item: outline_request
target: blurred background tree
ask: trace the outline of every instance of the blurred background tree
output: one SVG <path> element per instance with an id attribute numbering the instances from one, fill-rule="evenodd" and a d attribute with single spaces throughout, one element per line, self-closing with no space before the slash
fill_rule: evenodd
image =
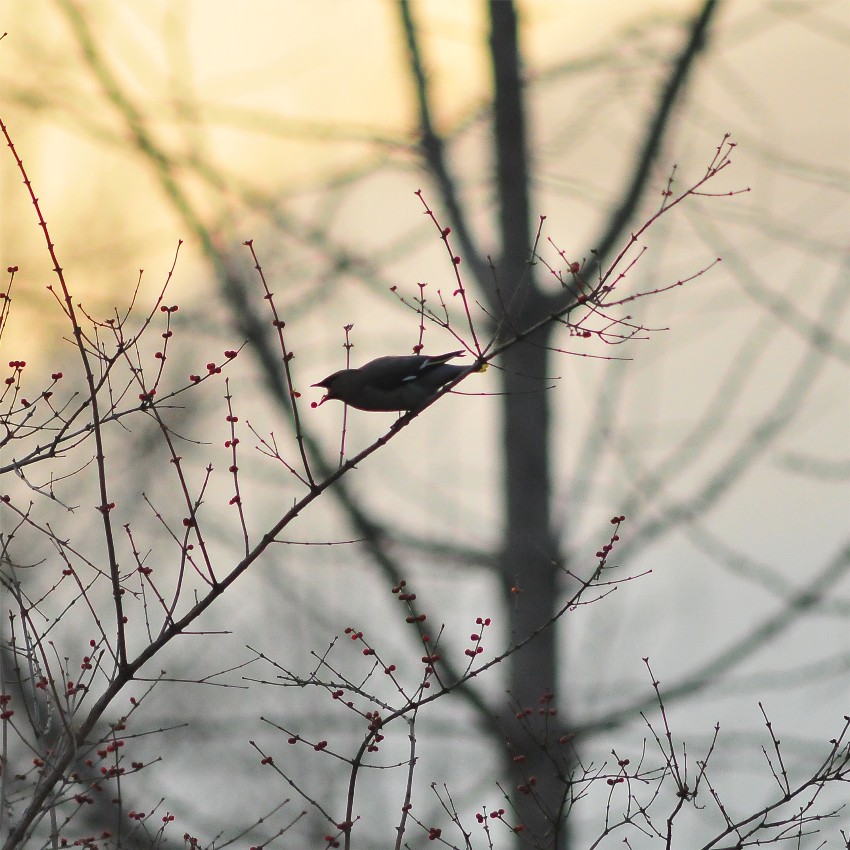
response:
<path id="1" fill-rule="evenodd" d="M 722 257 L 723 265 L 669 295 L 634 305 L 637 324 L 667 330 L 615 345 L 545 331 L 513 350 L 473 387 L 491 397 L 446 399 L 384 454 L 334 488 L 335 505 L 302 539 L 360 540 L 346 549 L 287 549 L 256 573 L 208 626 L 232 635 L 203 641 L 210 673 L 246 659 L 245 644 L 292 664 L 352 623 L 377 622 L 400 642 L 409 640 L 382 590 L 404 576 L 459 636 L 474 616 L 493 616 L 503 645 L 526 636 L 557 609 L 571 588 L 563 570 L 591 565 L 613 513 L 627 516 L 618 562 L 652 574 L 600 604 L 577 610 L 512 659 L 503 679 L 463 692 L 428 727 L 419 803 L 439 809 L 427 782 L 445 782 L 464 811 L 499 802 L 494 776 L 511 788 L 520 781 L 510 760 L 521 751 L 538 794 L 516 797 L 521 816 L 541 834 L 564 801 L 544 750 L 529 745 L 513 717 L 548 693 L 558 708 L 556 736 L 569 735 L 584 764 L 641 748 L 642 720 L 655 698 L 640 659 L 649 656 L 690 741 L 707 740 L 717 719 L 724 730 L 720 753 L 732 786 L 755 805 L 771 783 L 760 754 L 758 698 L 767 701 L 800 770 L 816 762 L 846 707 L 848 672 L 848 438 L 847 126 L 849 19 L 844 3 L 606 3 L 570 10 L 557 3 L 258 3 L 237 12 L 225 4 L 82 4 L 59 0 L 3 9 L 2 105 L 30 157 L 83 297 L 107 310 L 134 285 L 133 267 L 146 266 L 143 286 L 156 287 L 178 236 L 188 240 L 181 264 L 181 325 L 203 345 L 250 343 L 233 390 L 259 431 L 283 432 L 289 400 L 244 238 L 254 238 L 291 331 L 301 389 L 344 364 L 342 325 L 353 323 L 353 363 L 413 348 L 420 323 L 389 291 L 395 285 L 410 298 L 454 289 L 451 269 L 413 191 L 420 188 L 452 235 L 490 334 L 509 304 L 509 325 L 520 329 L 564 306 L 570 296 L 530 254 L 539 216 L 546 215 L 539 252 L 557 266 L 560 248 L 590 281 L 658 207 L 675 163 L 676 186 L 697 179 L 727 130 L 738 145 L 724 191 L 750 187 L 747 196 L 706 199 L 661 222 L 625 283 L 633 291 L 663 287 Z M 278 698 L 255 685 L 247 702 L 236 674 L 222 688 L 209 684 L 199 699 L 165 689 L 161 725 L 191 719 L 192 734 L 173 735 L 184 764 L 157 778 L 196 830 L 212 834 L 244 807 L 218 790 L 214 764 L 239 754 L 257 800 L 272 800 L 284 790 L 261 787 L 249 748 L 234 746 L 234 728 L 247 740 Z M 44 326 L 41 268 L 30 221 L 4 216 L 0 246 L 23 270 L 17 296 L 33 327 Z M 339 421 L 329 405 L 307 417 L 310 452 L 327 471 L 335 466 Z M 261 529 L 293 496 L 260 458 L 248 475 L 268 514 L 252 517 Z M 139 468 L 128 459 L 127 502 L 161 487 L 155 463 Z M 54 363 L 45 334 L 6 341 L 7 351 Z M 348 440 L 353 449 L 379 432 L 374 416 L 352 414 Z M 556 846 L 582 846 L 600 827 L 583 814 Z M 363 807 L 374 814 L 374 846 L 382 846 L 380 780 Z M 287 695 L 286 711 L 324 723 L 315 706 Z M 426 352 L 455 348 L 451 337 L 427 331 Z M 203 418 L 182 423 L 187 432 L 217 440 Z M 0 173 L 5 208 L 16 178 L 7 166 Z M 188 671 L 179 654 L 162 665 L 177 679 Z M 190 793 L 185 778 L 209 776 Z M 307 819 L 304 835 L 323 834 Z"/>

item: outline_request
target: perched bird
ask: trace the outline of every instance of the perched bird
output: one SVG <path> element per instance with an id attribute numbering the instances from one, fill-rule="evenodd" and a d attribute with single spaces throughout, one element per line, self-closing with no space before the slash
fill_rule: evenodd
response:
<path id="1" fill-rule="evenodd" d="M 319 404 L 328 400 L 337 399 L 352 407 L 366 411 L 411 411 L 424 406 L 442 386 L 451 382 L 469 367 L 448 364 L 447 361 L 465 353 L 460 350 L 437 356 L 414 355 L 406 356 L 386 356 L 375 359 L 356 369 L 347 369 L 335 372 L 313 386 L 325 388 L 327 392 Z"/>

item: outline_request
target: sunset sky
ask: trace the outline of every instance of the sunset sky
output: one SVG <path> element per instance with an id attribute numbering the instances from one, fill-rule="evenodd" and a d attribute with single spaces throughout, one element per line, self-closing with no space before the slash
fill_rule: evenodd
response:
<path id="1" fill-rule="evenodd" d="M 624 282 L 633 293 L 693 281 L 628 308 L 651 333 L 629 345 L 587 347 L 564 331 L 552 368 L 556 502 L 571 553 L 593 554 L 614 513 L 634 509 L 631 569 L 648 575 L 601 606 L 577 613 L 566 653 L 577 672 L 573 708 L 585 714 L 647 684 L 640 658 L 651 654 L 670 681 L 781 606 L 846 544 L 850 474 L 850 309 L 847 295 L 850 206 L 850 4 L 833 2 L 734 0 L 723 5 L 706 56 L 699 61 L 655 167 L 635 228 L 655 212 L 674 168 L 678 190 L 700 178 L 728 132 L 736 144 L 732 166 L 712 184 L 714 196 L 693 199 L 649 232 L 645 254 Z M 119 0 L 0 0 L 0 114 L 32 181 L 75 299 L 101 319 L 126 309 L 143 268 L 138 310 L 147 310 L 168 276 L 180 238 L 184 241 L 169 292 L 186 363 L 202 363 L 244 343 L 226 311 L 205 237 L 234 268 L 251 268 L 243 242 L 251 238 L 284 314 L 307 423 L 335 457 L 341 411 L 305 406 L 318 395 L 311 384 L 343 365 L 343 325 L 354 323 L 355 361 L 410 350 L 419 332 L 418 316 L 400 308 L 390 286 L 415 297 L 418 282 L 451 294 L 454 270 L 415 193 L 421 188 L 443 222 L 440 194 L 416 158 L 416 106 L 396 4 L 387 0 Z M 691 0 L 525 0 L 519 3 L 529 91 L 529 134 L 534 164 L 532 217 L 546 216 L 541 253 L 556 267 L 559 253 L 586 259 L 618 202 L 657 97 L 696 3 Z M 474 379 L 471 396 L 447 397 L 353 475 L 361 504 L 397 516 L 400 533 L 486 549 L 500 536 L 498 366 Z M 433 88 L 436 126 L 450 141 L 450 165 L 484 251 L 498 257 L 487 104 L 490 92 L 485 5 L 477 0 L 419 0 L 413 4 Z M 350 570 L 354 548 L 325 547 L 251 572 L 232 613 L 240 638 L 226 645 L 235 657 L 264 622 L 324 641 L 353 605 L 364 619 L 386 616 L 374 572 Z M 762 727 L 746 682 L 829 655 L 840 673 L 824 675 L 828 695 L 814 706 L 804 686 L 776 698 L 803 751 L 846 708 L 848 585 L 846 572 L 818 617 L 802 620 L 749 667 L 737 668 L 713 703 L 690 705 L 692 725 L 707 734 L 717 714 L 734 729 Z M 26 358 L 29 381 L 62 367 L 72 356 L 62 315 L 46 288 L 54 280 L 41 231 L 9 150 L 0 148 L 0 270 L 16 264 L 11 318 L 0 343 L 0 363 Z M 424 594 L 477 614 L 497 597 L 484 575 L 421 552 L 409 561 L 433 586 Z M 261 432 L 285 432 L 247 349 L 234 368 L 234 395 Z M 296 486 L 255 452 L 244 476 L 257 491 L 256 525 L 274 522 Z M 298 530 L 303 539 L 349 539 L 350 529 L 333 508 Z M 347 421 L 349 445 L 364 447 L 392 421 L 357 414 Z M 198 416 L 195 449 L 221 452 L 222 419 Z M 446 352 L 459 344 L 451 335 L 429 327 L 427 346 Z M 146 485 L 129 475 L 120 481 L 128 505 Z M 653 539 L 654 523 L 666 523 L 670 533 Z M 234 544 L 221 532 L 221 551 Z"/>

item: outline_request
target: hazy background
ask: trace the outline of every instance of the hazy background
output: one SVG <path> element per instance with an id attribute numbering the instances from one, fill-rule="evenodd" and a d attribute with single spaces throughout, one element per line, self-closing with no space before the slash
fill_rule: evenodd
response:
<path id="1" fill-rule="evenodd" d="M 590 565 L 614 514 L 627 514 L 619 562 L 631 573 L 653 570 L 604 602 L 578 611 L 563 628 L 570 678 L 564 701 L 582 723 L 651 693 L 641 658 L 648 655 L 662 686 L 679 682 L 788 606 L 788 626 L 723 672 L 707 693 L 694 686 L 673 710 L 678 733 L 700 749 L 719 720 L 723 736 L 717 760 L 736 793 L 767 796 L 758 699 L 768 707 L 796 770 L 810 769 L 850 707 L 850 566 L 803 617 L 789 602 L 846 549 L 850 514 L 850 436 L 848 223 L 850 219 L 850 9 L 845 2 L 726 3 L 657 168 L 647 213 L 656 206 L 674 162 L 680 186 L 701 176 L 726 131 L 738 143 L 733 165 L 715 188 L 752 191 L 729 198 L 706 198 L 672 215 L 646 240 L 651 249 L 632 276 L 634 290 L 666 285 L 722 257 L 723 262 L 690 285 L 634 306 L 643 325 L 667 329 L 614 352 L 559 339 L 569 351 L 629 357 L 622 360 L 562 356 L 552 377 L 558 412 L 558 501 L 564 513 L 564 547 Z M 85 20 L 81 29 L 64 3 L 4 1 L 0 12 L 0 109 L 33 181 L 75 296 L 96 316 L 125 304 L 143 267 L 143 300 L 157 293 L 184 238 L 169 300 L 180 305 L 177 336 L 186 374 L 241 343 L 192 220 L 197 220 L 240 269 L 251 262 L 240 242 L 252 239 L 288 322 L 297 380 L 306 400 L 320 397 L 309 385 L 344 364 L 342 325 L 353 321 L 354 363 L 416 343 L 418 317 L 399 307 L 389 285 L 415 296 L 420 280 L 450 293 L 453 273 L 413 191 L 422 188 L 440 216 L 439 197 L 416 160 L 411 88 L 395 8 L 390 2 L 98 2 L 71 4 Z M 530 92 L 530 137 L 536 165 L 534 213 L 547 216 L 544 234 L 571 256 L 586 257 L 625 179 L 642 128 L 693 2 L 549 2 L 520 2 Z M 483 560 L 500 535 L 495 398 L 447 398 L 354 474 L 356 497 L 393 531 L 397 553 L 427 608 L 449 624 L 447 639 L 462 646 L 474 617 L 498 614 L 499 599 Z M 230 635 L 194 637 L 153 667 L 195 679 L 251 657 L 246 645 L 303 669 L 347 625 L 373 624 L 400 653 L 409 651 L 386 581 L 355 547 L 276 550 L 204 623 Z M 166 794 L 184 829 L 210 836 L 262 811 L 288 792 L 259 771 L 248 738 L 285 746 L 258 716 L 293 716 L 321 730 L 331 713 L 270 688 L 185 690 L 165 685 L 150 724 L 190 718 L 191 728 L 153 739 L 150 752 L 169 757 L 139 798 Z M 451 140 L 451 160 L 484 243 L 494 238 L 486 105 L 489 93 L 484 6 L 478 2 L 414 2 L 435 90 L 438 126 Z M 9 153 L 0 160 L 0 266 L 17 265 L 14 319 L 2 343 L 2 359 L 26 358 L 33 373 L 59 368 L 70 355 L 59 313 L 46 292 L 51 265 Z M 476 740 L 463 709 L 445 709 L 422 752 L 421 783 L 449 781 L 465 807 L 496 802 L 485 743 Z M 291 478 L 245 446 L 242 463 L 254 530 L 268 528 L 298 490 Z M 247 351 L 240 358 L 231 384 L 240 414 L 261 431 L 287 434 Z M 156 533 L 138 494 L 168 492 L 164 471 L 129 457 L 119 505 L 142 532 Z M 197 452 L 226 470 L 221 390 L 184 423 L 187 433 L 214 444 Z M 345 516 L 329 500 L 291 529 L 298 541 L 350 539 Z M 644 733 L 639 718 L 589 743 L 588 760 L 640 745 Z M 393 417 L 351 412 L 349 448 L 364 447 Z M 329 404 L 304 416 L 334 454 L 341 414 Z M 220 784 L 223 764 L 245 784 L 238 798 Z M 429 329 L 426 351 L 451 350 L 454 340 Z M 469 379 L 469 391 L 496 392 L 490 373 Z M 238 551 L 238 542 L 222 523 L 220 557 Z M 483 766 L 475 776 L 454 768 L 470 759 Z M 318 786 L 335 781 L 307 760 Z M 221 474 L 221 511 L 227 512 L 227 480 Z M 382 803 L 364 792 L 363 812 Z M 500 694 L 497 675 L 482 688 Z M 237 672 L 221 679 L 242 686 Z"/>

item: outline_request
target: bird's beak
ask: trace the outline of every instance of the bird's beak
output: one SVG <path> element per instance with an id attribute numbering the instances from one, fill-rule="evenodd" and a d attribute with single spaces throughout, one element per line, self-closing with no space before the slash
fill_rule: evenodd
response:
<path id="1" fill-rule="evenodd" d="M 319 387 L 324 389 L 328 389 L 325 385 L 324 381 L 318 382 L 311 385 L 311 387 Z M 327 392 L 318 403 L 317 407 L 322 405 L 326 401 L 330 398 Z"/>

